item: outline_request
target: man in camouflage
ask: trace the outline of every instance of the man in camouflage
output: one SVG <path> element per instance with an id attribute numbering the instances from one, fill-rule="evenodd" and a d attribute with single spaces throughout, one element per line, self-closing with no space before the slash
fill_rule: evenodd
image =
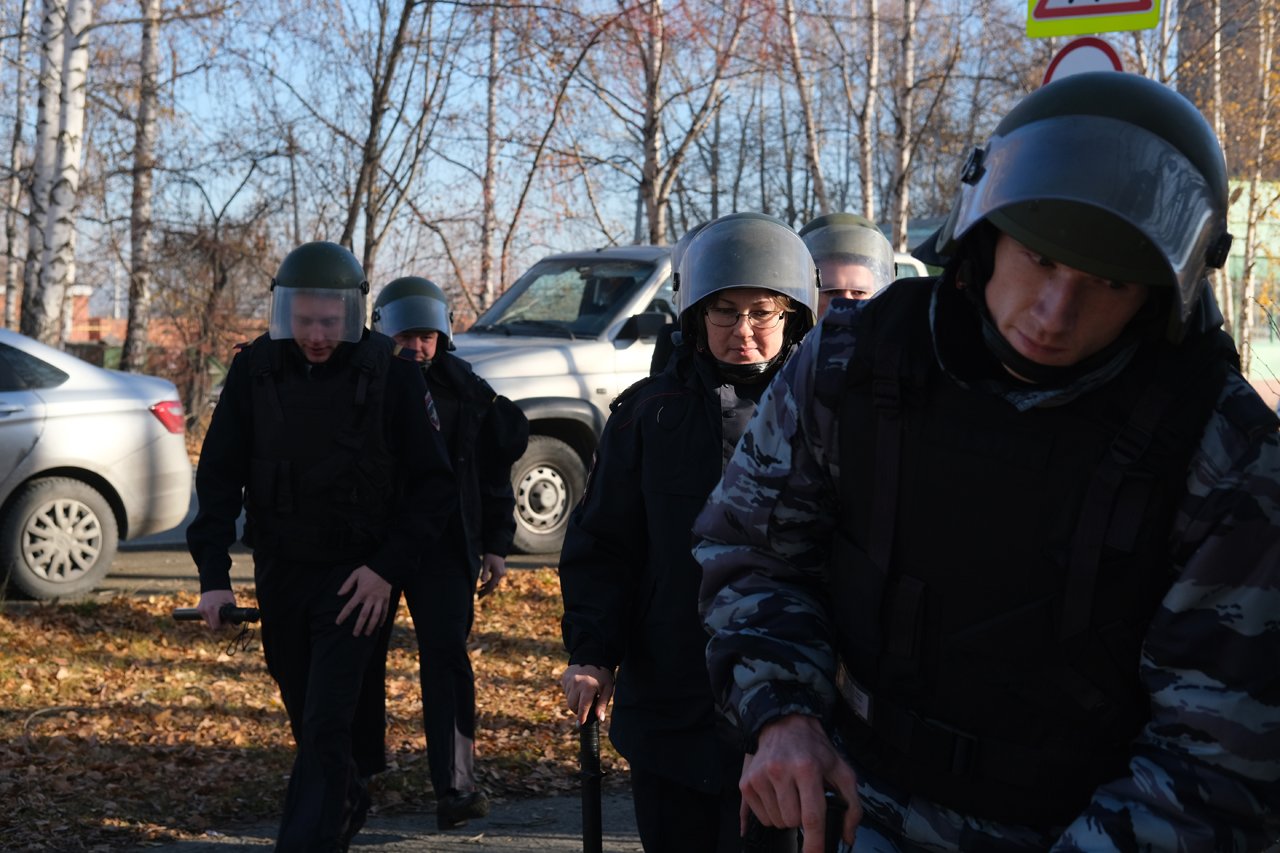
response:
<path id="1" fill-rule="evenodd" d="M 875 300 L 837 304 L 772 385 L 694 529 L 712 686 L 751 754 L 741 780 L 744 801 L 766 825 L 806 827 L 805 853 L 821 850 L 825 788 L 849 802 L 842 836 L 858 850 L 1268 850 L 1280 842 L 1280 452 L 1276 419 L 1247 385 L 1206 285 L 1205 270 L 1226 260 L 1227 180 L 1221 150 L 1202 116 L 1177 93 L 1135 75 L 1096 72 L 1058 80 L 1023 99 L 967 163 L 956 203 L 934 246 L 948 263 L 937 281 L 895 285 Z"/>

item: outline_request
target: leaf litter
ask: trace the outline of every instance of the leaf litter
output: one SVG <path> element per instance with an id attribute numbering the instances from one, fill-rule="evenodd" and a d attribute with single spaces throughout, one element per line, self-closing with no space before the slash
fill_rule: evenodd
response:
<path id="1" fill-rule="evenodd" d="M 8 807 L 0 817 L 0 850 L 106 851 L 159 845 L 278 818 L 294 747 L 277 689 L 267 672 L 256 635 L 246 650 L 229 649 L 230 634 L 212 636 L 199 624 L 173 622 L 170 610 L 195 605 L 195 595 L 187 593 L 64 603 L 0 603 L 0 694 L 8 698 L 0 710 L 0 796 Z M 577 789 L 578 739 L 557 682 L 565 660 L 559 637 L 561 602 L 554 569 L 511 572 L 498 592 L 478 602 L 470 647 L 477 685 L 477 777 L 482 788 L 498 799 L 562 794 Z M 388 770 L 372 782 L 375 813 L 427 812 L 433 801 L 424 749 L 416 648 L 406 607 L 400 606 L 387 663 Z M 625 778 L 625 764 L 602 737 L 606 781 Z"/>

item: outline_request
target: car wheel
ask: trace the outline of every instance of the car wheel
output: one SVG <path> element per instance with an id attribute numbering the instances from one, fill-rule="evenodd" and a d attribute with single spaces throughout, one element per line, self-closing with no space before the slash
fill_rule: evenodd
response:
<path id="1" fill-rule="evenodd" d="M 516 502 L 514 547 L 523 554 L 555 553 L 561 549 L 570 512 L 582 496 L 587 473 L 582 460 L 569 445 L 552 437 L 535 435 L 530 437 L 527 450 L 512 468 L 512 479 Z"/>
<path id="2" fill-rule="evenodd" d="M 118 536 L 116 519 L 108 503 L 98 491 L 83 482 L 67 478 L 54 477 L 32 481 L 16 493 L 0 524 L 0 549 L 10 584 L 23 594 L 39 600 L 88 592 L 106 575 L 116 551 Z"/>

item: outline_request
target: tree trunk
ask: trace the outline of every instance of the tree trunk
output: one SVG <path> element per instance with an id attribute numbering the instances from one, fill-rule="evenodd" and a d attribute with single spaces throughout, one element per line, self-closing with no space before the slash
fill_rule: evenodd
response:
<path id="1" fill-rule="evenodd" d="M 41 65 L 37 88 L 37 117 L 33 156 L 33 168 L 28 227 L 27 253 L 23 275 L 24 280 L 20 326 L 22 333 L 42 340 L 48 337 L 43 295 L 40 288 L 45 254 L 45 233 L 48 216 L 49 196 L 57 161 L 58 132 L 65 46 L 66 0 L 46 0 L 41 27 Z"/>
<path id="2" fill-rule="evenodd" d="M 661 156 L 663 141 L 661 87 L 665 50 L 664 14 L 661 0 L 654 0 L 648 4 L 649 23 L 644 53 L 645 99 L 642 132 L 643 163 L 640 189 L 647 221 L 647 243 L 660 244 L 666 229 L 666 209 L 659 199 Z"/>
<path id="3" fill-rule="evenodd" d="M 1253 354 L 1251 338 L 1255 311 L 1257 280 L 1256 271 L 1256 257 L 1259 253 L 1258 224 L 1269 215 L 1276 202 L 1274 193 L 1269 201 L 1262 200 L 1263 168 L 1267 155 L 1269 123 L 1273 113 L 1271 77 L 1276 22 L 1274 12 L 1267 8 L 1261 8 L 1258 19 L 1257 73 L 1258 79 L 1258 108 L 1250 184 L 1244 252 L 1244 273 L 1241 287 L 1238 329 L 1238 346 L 1243 374 L 1249 376 Z"/>
<path id="4" fill-rule="evenodd" d="M 804 70 L 799 45 L 799 37 L 795 9 L 793 0 L 784 0 L 784 12 L 788 38 L 789 56 L 797 92 L 800 101 L 806 141 L 806 161 L 812 182 L 817 214 L 825 214 L 831 210 L 820 161 L 818 133 L 815 121 L 807 76 Z"/>
<path id="5" fill-rule="evenodd" d="M 382 132 L 383 122 L 390 105 L 390 92 L 403 51 L 410 22 L 415 4 L 414 0 L 403 0 L 396 32 L 384 55 L 380 32 L 377 56 L 374 63 L 367 129 L 361 150 L 361 161 L 356 183 L 348 200 L 346 215 L 339 243 L 354 249 L 355 230 L 363 215 L 368 229 L 371 225 L 369 203 L 378 174 L 383 147 Z M 372 266 L 370 238 L 366 236 L 362 262 Z M 366 277 L 372 275 L 372 270 L 365 268 Z M 385 21 L 386 7 L 381 10 Z"/>
<path id="6" fill-rule="evenodd" d="M 897 162 L 895 181 L 896 185 L 896 205 L 894 213 L 894 249 L 905 252 L 908 248 L 908 230 L 910 211 L 910 197 L 909 174 L 912 157 L 912 140 L 914 116 L 915 82 L 915 46 L 914 35 L 917 13 L 917 0 L 903 0 L 903 30 L 901 40 L 902 50 L 899 89 L 899 117 L 895 139 Z"/>
<path id="7" fill-rule="evenodd" d="M 15 82 L 14 121 L 10 155 L 10 165 L 6 196 L 8 202 L 5 214 L 5 240 L 4 327 L 10 329 L 17 328 L 18 302 L 21 297 L 21 264 L 17 249 L 17 239 L 18 229 L 17 214 L 21 193 L 21 183 L 20 176 L 23 158 L 23 120 L 25 116 L 27 31 L 30 24 L 30 0 L 21 0 L 14 62 Z"/>
<path id="8" fill-rule="evenodd" d="M 867 82 L 862 111 L 859 121 L 859 156 L 863 205 L 863 215 L 872 222 L 876 221 L 875 175 L 875 147 L 878 123 L 876 114 L 879 89 L 880 29 L 878 10 L 878 0 L 868 0 L 867 59 Z"/>
<path id="9" fill-rule="evenodd" d="M 152 206 L 156 113 L 158 98 L 157 80 L 159 63 L 158 46 L 161 0 L 140 0 L 143 21 L 140 60 L 140 80 L 138 110 L 136 121 L 131 216 L 131 263 L 128 319 L 120 369 L 135 372 L 145 372 L 151 305 L 151 255 L 153 239 Z"/>
<path id="10" fill-rule="evenodd" d="M 1213 112 L 1213 126 L 1216 137 L 1220 140 L 1224 139 L 1224 104 L 1222 86 L 1222 38 L 1221 34 L 1222 22 L 1222 0 L 1211 0 L 1213 25 L 1212 42 L 1212 54 L 1210 60 Z M 1228 272 L 1229 266 L 1225 264 L 1222 269 L 1213 271 L 1211 278 L 1214 283 L 1220 308 L 1224 318 L 1224 330 L 1234 336 L 1234 297 Z"/>
<path id="11" fill-rule="evenodd" d="M 496 224 L 496 193 L 498 140 L 497 117 L 498 92 L 500 87 L 499 66 L 499 13 L 495 7 L 490 16 L 486 117 L 486 146 L 482 193 L 482 211 L 480 243 L 480 309 L 487 309 L 497 297 L 497 285 L 493 276 L 493 247 Z"/>
<path id="12" fill-rule="evenodd" d="M 37 339 L 52 345 L 60 345 L 64 337 L 63 321 L 67 289 L 75 283 L 76 217 L 82 159 L 88 61 L 88 37 L 93 11 L 93 0 L 70 0 L 67 10 L 56 162 L 45 227 L 45 251 L 38 288 L 41 314 Z"/>

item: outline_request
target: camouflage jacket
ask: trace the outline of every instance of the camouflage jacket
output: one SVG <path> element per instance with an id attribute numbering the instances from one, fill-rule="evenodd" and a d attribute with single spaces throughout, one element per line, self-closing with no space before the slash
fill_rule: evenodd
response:
<path id="1" fill-rule="evenodd" d="M 1038 831 L 992 824 L 907 795 L 894 795 L 860 773 L 860 798 L 871 819 L 906 849 L 955 850 L 1263 850 L 1280 841 L 1280 440 L 1274 428 L 1246 430 L 1263 406 L 1241 375 L 1232 371 L 1220 393 L 1192 461 L 1170 538 L 1175 577 L 1145 636 L 1139 678 L 1150 699 L 1151 717 L 1133 745 L 1128 774 L 1098 788 L 1085 811 L 1066 830 Z M 709 633 L 708 666 L 721 713 L 748 735 L 779 716 L 801 714 L 829 719 L 837 698 L 833 677 L 836 666 L 825 609 L 826 545 L 838 520 L 838 418 L 814 390 L 848 365 L 862 303 L 840 302 L 771 385 L 718 486 L 694 526 L 696 558 L 705 570 L 699 605 Z M 1069 403 L 1069 391 L 1031 394 L 1010 388 L 1007 395 L 1018 408 Z M 973 393 L 1001 393 L 994 387 L 973 388 Z"/>

